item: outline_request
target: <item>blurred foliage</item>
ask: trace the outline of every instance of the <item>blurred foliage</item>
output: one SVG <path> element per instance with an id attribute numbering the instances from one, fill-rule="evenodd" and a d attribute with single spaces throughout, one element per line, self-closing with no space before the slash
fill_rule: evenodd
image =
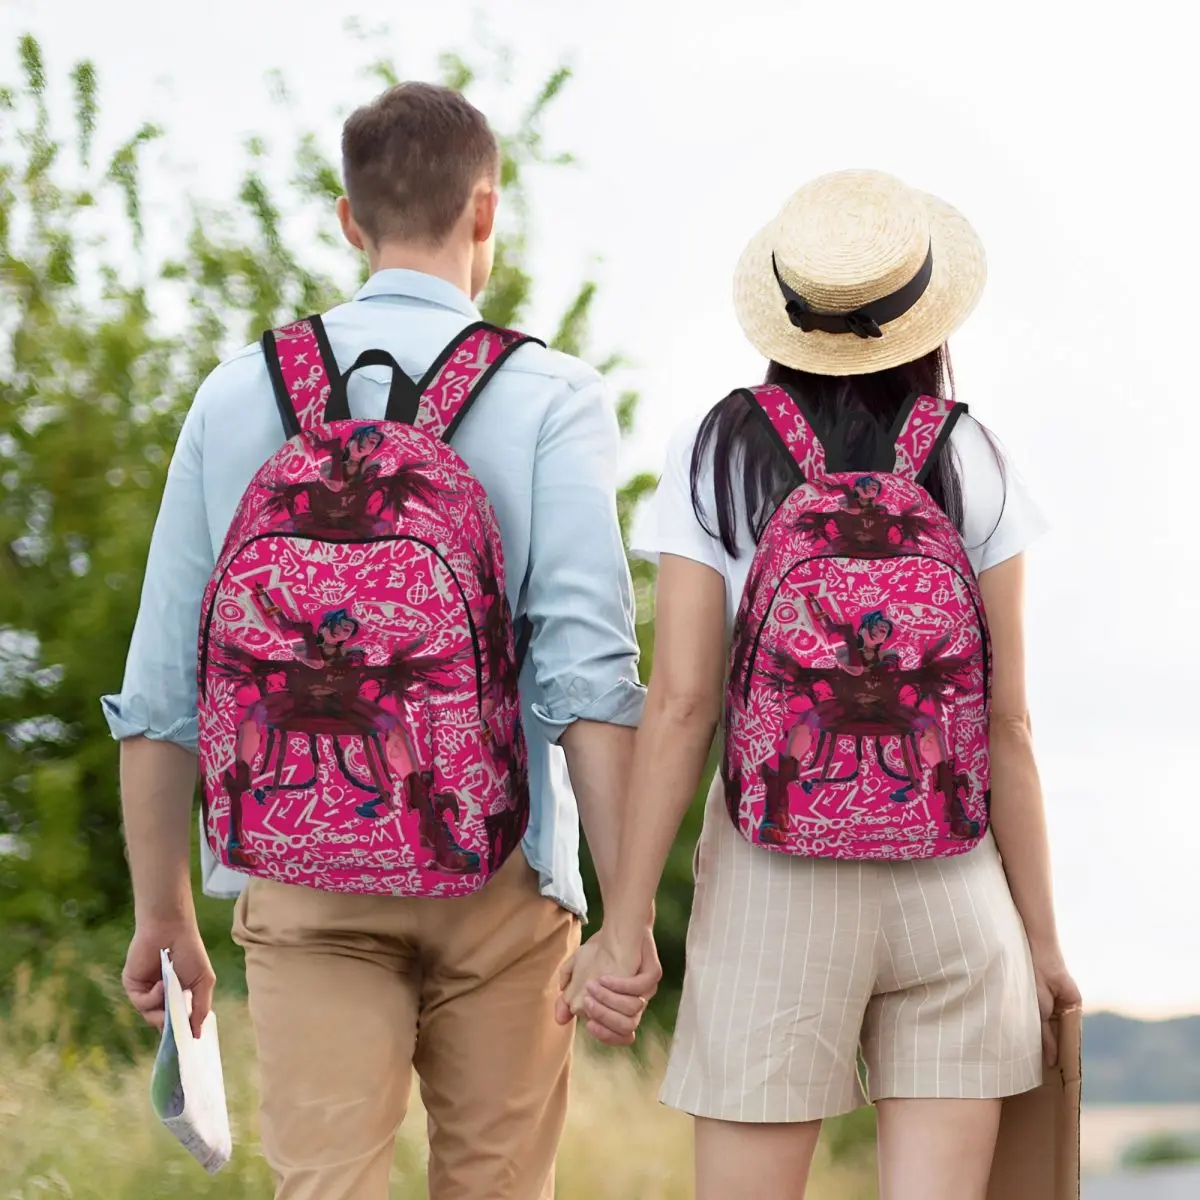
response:
<path id="1" fill-rule="evenodd" d="M 217 999 L 227 1095 L 234 1135 L 234 1158 L 216 1177 L 207 1176 L 151 1117 L 146 1086 L 150 1068 L 148 1055 L 130 1065 L 110 1060 L 100 1047 L 79 1048 L 64 1038 L 66 1001 L 57 976 L 35 980 L 25 968 L 19 974 L 10 1018 L 0 1030 L 0 1194 L 11 1200 L 29 1200 L 50 1196 L 90 1200 L 140 1200 L 151 1197 L 240 1199 L 270 1195 L 270 1173 L 258 1145 L 253 1037 L 244 1002 L 224 994 Z M 598 1052 L 588 1039 L 581 1038 L 572 1076 L 571 1100 L 559 1157 L 556 1195 L 562 1200 L 685 1200 L 693 1195 L 691 1119 L 656 1102 L 665 1056 L 662 1040 L 649 1038 L 643 1057 Z M 853 1157 L 835 1151 L 830 1137 L 818 1152 L 808 1200 L 875 1200 L 874 1152 L 868 1143 Z M 425 1124 L 419 1089 L 414 1091 L 393 1160 L 389 1193 L 396 1198 L 427 1197 Z M 829 1125 L 833 1135 L 841 1128 L 841 1121 Z"/>
<path id="2" fill-rule="evenodd" d="M 876 1111 L 873 1106 L 864 1106 L 842 1117 L 826 1121 L 822 1129 L 822 1141 L 831 1162 L 851 1164 L 863 1161 L 874 1150 L 877 1130 Z"/>
<path id="3" fill-rule="evenodd" d="M 113 987 L 131 920 L 130 895 L 120 828 L 115 754 L 97 697 L 119 687 L 157 502 L 180 421 L 202 376 L 264 328 L 337 303 L 361 280 L 365 266 L 341 241 L 331 216 L 341 177 L 312 132 L 301 131 L 285 154 L 258 136 L 247 140 L 237 195 L 225 202 L 184 196 L 176 213 L 148 213 L 146 180 L 162 170 L 154 154 L 169 132 L 147 123 L 113 146 L 104 127 L 96 69 L 84 61 L 67 74 L 73 121 L 61 130 L 52 115 L 66 111 L 35 38 L 18 44 L 19 80 L 0 92 L 0 929 L 0 1005 L 11 992 L 17 965 L 65 970 L 75 1038 L 128 1052 L 147 1035 L 128 1022 Z M 535 293 L 527 267 L 534 221 L 527 191 L 531 169 L 564 169 L 573 158 L 546 145 L 543 122 L 571 75 L 557 68 L 522 109 L 513 127 L 497 131 L 504 151 L 505 202 L 494 276 L 481 306 L 488 320 L 521 325 Z M 697 808 L 669 864 L 659 901 L 660 941 L 667 977 L 656 1012 L 669 1025 L 683 968 L 683 944 L 691 895 L 691 852 L 701 816 Z M 588 330 L 597 284 L 584 279 L 558 323 L 552 345 L 591 358 L 608 374 L 627 367 L 619 355 L 592 355 Z M 229 941 L 229 904 L 201 900 L 201 921 L 224 987 L 242 987 L 240 956 Z M 508 51 L 492 48 L 480 64 L 446 53 L 439 62 L 446 81 L 466 89 L 507 80 Z M 634 562 L 643 674 L 653 657 L 653 568 Z M 655 479 L 643 474 L 631 479 L 618 497 L 623 529 Z M 621 428 L 632 430 L 639 397 L 629 390 L 618 395 Z M 273 71 L 266 82 L 274 102 L 288 105 L 287 80 Z M 394 63 L 374 62 L 367 73 L 382 83 L 402 78 Z M 593 872 L 584 862 L 595 925 L 601 917 Z"/>
<path id="4" fill-rule="evenodd" d="M 1145 1168 L 1176 1164 L 1200 1162 L 1200 1134 L 1188 1135 L 1164 1132 L 1152 1135 L 1134 1143 L 1121 1156 L 1122 1165 L 1129 1168 Z"/>

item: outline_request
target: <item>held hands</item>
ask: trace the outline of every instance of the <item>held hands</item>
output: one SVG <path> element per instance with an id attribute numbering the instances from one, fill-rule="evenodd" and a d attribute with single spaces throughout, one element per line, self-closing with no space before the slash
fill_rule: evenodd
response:
<path id="1" fill-rule="evenodd" d="M 662 973 L 652 932 L 646 929 L 639 948 L 630 953 L 612 944 L 602 928 L 562 968 L 559 981 L 561 993 L 556 1006 L 556 1021 L 565 1025 L 573 1018 L 584 1018 L 589 1033 L 602 1043 L 611 1046 L 631 1046 L 648 1003 L 656 992 Z"/>
<path id="2" fill-rule="evenodd" d="M 170 950 L 173 968 L 183 990 L 191 992 L 192 1004 L 190 1022 L 193 1036 L 198 1037 L 204 1020 L 211 1009 L 215 977 L 195 919 L 156 925 L 138 923 L 130 944 L 122 977 L 125 992 L 133 1005 L 150 1025 L 161 1032 L 164 1026 L 164 1010 L 165 1000 L 160 951 L 164 949 Z"/>

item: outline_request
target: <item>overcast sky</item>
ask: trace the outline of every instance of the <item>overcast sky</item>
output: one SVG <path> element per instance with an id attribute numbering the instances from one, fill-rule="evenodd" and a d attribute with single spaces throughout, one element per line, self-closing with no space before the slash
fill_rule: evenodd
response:
<path id="1" fill-rule="evenodd" d="M 729 280 L 740 249 L 798 184 L 827 169 L 884 168 L 962 208 L 981 232 L 991 260 L 985 301 L 953 345 L 961 398 L 996 432 L 1055 526 L 1030 559 L 1030 671 L 1035 727 L 1046 788 L 1064 945 L 1089 1003 L 1148 1015 L 1200 1010 L 1200 788 L 1195 710 L 1200 676 L 1194 606 L 1199 574 L 1191 516 L 1195 511 L 1200 243 L 1195 196 L 1196 70 L 1174 6 L 1160 0 L 1122 6 L 1120 19 L 1096 4 L 1017 0 L 1001 6 L 934 0 L 840 4 L 752 0 L 710 8 L 663 0 L 610 0 L 600 7 L 553 0 L 504 0 L 489 27 L 515 49 L 512 92 L 481 97 L 501 117 L 558 61 L 569 60 L 577 76 L 546 124 L 550 144 L 579 154 L 578 170 L 539 173 L 534 182 L 538 300 L 530 331 L 548 333 L 563 301 L 586 272 L 602 283 L 594 330 L 597 352 L 619 349 L 635 362 L 626 380 L 645 397 L 628 465 L 656 469 L 666 437 L 681 420 L 762 374 L 732 315 Z M 0 0 L 0 78 L 12 78 L 14 37 L 29 29 L 42 36 L 56 78 L 80 55 L 96 60 L 104 87 L 103 124 L 116 136 L 147 116 L 167 125 L 172 172 L 157 176 L 151 237 L 169 245 L 173 187 L 225 199 L 236 185 L 245 135 L 311 125 L 334 152 L 341 113 L 373 92 L 360 67 L 386 53 L 409 75 L 432 77 L 440 48 L 470 49 L 481 6 L 463 3 L 212 0 L 186 6 L 154 0 Z M 348 11 L 391 28 L 364 46 L 341 30 Z M 263 74 L 280 67 L 295 96 L 286 112 L 269 104 Z"/>

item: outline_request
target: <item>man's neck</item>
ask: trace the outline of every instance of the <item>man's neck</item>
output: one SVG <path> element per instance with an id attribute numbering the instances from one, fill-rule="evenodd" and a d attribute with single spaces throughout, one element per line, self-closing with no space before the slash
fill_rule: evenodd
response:
<path id="1" fill-rule="evenodd" d="M 470 249 L 447 245 L 435 248 L 399 243 L 386 243 L 368 256 L 368 265 L 372 275 L 384 269 L 404 269 L 418 272 L 442 279 L 453 285 L 470 299 L 471 264 Z"/>

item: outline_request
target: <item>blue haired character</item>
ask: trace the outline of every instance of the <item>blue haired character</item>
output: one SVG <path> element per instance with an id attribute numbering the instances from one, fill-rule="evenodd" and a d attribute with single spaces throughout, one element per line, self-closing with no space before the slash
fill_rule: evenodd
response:
<path id="1" fill-rule="evenodd" d="M 903 771 L 894 777 L 903 785 L 890 794 L 895 803 L 909 803 L 929 770 L 933 791 L 941 796 L 945 820 L 953 837 L 970 838 L 978 834 L 978 824 L 967 818 L 958 795 L 965 778 L 958 776 L 935 715 L 925 705 L 937 705 L 970 683 L 971 659 L 946 655 L 946 638 L 925 650 L 919 665 L 903 670 L 898 653 L 885 645 L 895 634 L 894 622 L 881 610 L 867 611 L 855 625 L 833 619 L 814 595 L 805 596 L 813 625 L 836 650 L 837 668 L 816 668 L 798 662 L 782 649 L 770 648 L 765 676 L 774 688 L 788 698 L 788 730 L 777 764 L 763 763 L 760 770 L 766 789 L 766 801 L 759 839 L 769 844 L 783 844 L 788 822 L 788 788 L 796 783 L 810 795 L 818 784 L 847 782 L 858 774 L 864 740 L 874 740 L 879 761 L 883 761 L 882 739 L 896 739 L 903 759 Z M 856 761 L 850 776 L 830 775 L 839 737 L 854 737 Z"/>
<path id="2" fill-rule="evenodd" d="M 311 537 L 372 537 L 394 532 L 396 522 L 405 516 L 410 503 L 434 509 L 452 500 L 456 494 L 434 477 L 434 465 L 428 462 L 404 462 L 389 468 L 376 458 L 386 436 L 377 424 L 358 425 L 347 435 L 323 439 L 308 438 L 307 443 L 313 456 L 323 457 L 318 479 L 271 485 L 267 511 L 287 531 Z"/>
<path id="3" fill-rule="evenodd" d="M 351 496 L 347 504 L 357 505 L 357 515 L 363 527 L 359 532 L 385 533 L 395 520 L 403 516 L 409 503 L 416 502 L 430 509 L 455 497 L 456 493 L 436 482 L 430 475 L 430 462 L 403 463 L 384 474 L 379 464 L 371 461 L 383 444 L 384 434 L 376 424 L 355 427 L 340 453 L 329 464 L 331 489 L 335 474 L 339 481 L 335 489 L 344 487 Z"/>
<path id="4" fill-rule="evenodd" d="M 345 648 L 347 643 L 356 636 L 360 628 L 359 622 L 349 614 L 348 609 L 340 608 L 325 614 L 316 628 L 316 638 L 323 657 L 327 662 L 333 657 L 344 657 L 349 653 Z"/>
<path id="5" fill-rule="evenodd" d="M 831 617 L 816 596 L 805 593 L 805 604 L 814 628 L 822 633 L 836 648 L 837 657 L 842 670 L 854 675 L 862 674 L 865 670 L 898 662 L 898 656 L 894 650 L 883 648 L 895 632 L 894 622 L 881 610 L 869 611 L 860 617 L 857 630 L 852 624 L 838 621 Z"/>
<path id="6" fill-rule="evenodd" d="M 931 532 L 930 522 L 917 511 L 921 505 L 915 502 L 903 511 L 893 512 L 880 501 L 884 485 L 877 476 L 861 474 L 850 483 L 825 479 L 819 485 L 824 492 L 840 497 L 840 506 L 834 510 L 818 511 L 807 508 L 792 519 L 791 528 L 827 543 L 834 552 L 854 557 L 872 558 L 908 552 Z"/>
<path id="7" fill-rule="evenodd" d="M 840 512 L 856 516 L 869 515 L 886 515 L 888 510 L 880 503 L 879 499 L 882 493 L 882 482 L 877 476 L 865 474 L 859 476 L 848 483 L 843 480 L 828 478 L 820 480 L 817 485 L 824 493 L 837 496 L 840 502 Z M 835 513 L 818 514 L 830 519 Z"/>
<path id="8" fill-rule="evenodd" d="M 369 424 L 357 427 L 347 440 L 342 456 L 342 467 L 345 478 L 349 481 L 361 475 L 366 469 L 366 464 L 382 445 L 384 436 L 378 426 Z"/>
<path id="9" fill-rule="evenodd" d="M 862 616 L 852 644 L 848 641 L 838 648 L 838 658 L 846 670 L 856 673 L 898 661 L 897 651 L 883 648 L 895 631 L 893 622 L 880 610 L 874 610 Z"/>
<path id="10" fill-rule="evenodd" d="M 370 459 L 379 451 L 385 437 L 377 425 L 367 424 L 355 428 L 348 438 L 341 434 L 328 438 L 317 438 L 309 434 L 303 435 L 314 457 L 325 458 L 320 467 L 320 476 L 325 487 L 334 492 L 340 492 L 370 473 L 368 466 Z"/>
<path id="11" fill-rule="evenodd" d="M 359 622 L 343 607 L 325 613 L 316 625 L 289 617 L 260 582 L 255 586 L 251 594 L 254 605 L 269 627 L 290 641 L 290 648 L 297 662 L 307 667 L 319 670 L 330 664 L 365 661 L 362 652 L 347 645 L 360 631 Z"/>
<path id="12" fill-rule="evenodd" d="M 879 508 L 878 501 L 882 488 L 879 479 L 873 476 L 865 475 L 855 480 L 852 485 L 851 492 L 846 498 L 845 506 L 848 511 L 855 513 L 860 513 L 872 508 Z"/>
<path id="13" fill-rule="evenodd" d="M 262 805 L 271 791 L 279 790 L 292 733 L 308 736 L 314 779 L 304 783 L 288 782 L 285 791 L 312 786 L 318 772 L 322 738 L 332 744 L 336 766 L 347 780 L 372 797 L 355 806 L 357 816 L 373 820 L 396 808 L 395 800 L 402 796 L 409 811 L 420 813 L 419 839 L 441 869 L 458 874 L 479 869 L 479 856 L 460 847 L 444 818 L 448 811 L 458 818 L 457 806 L 433 801 L 411 738 L 401 719 L 409 695 L 417 686 L 434 693 L 448 690 L 445 660 L 419 653 L 419 643 L 396 649 L 385 663 L 371 666 L 362 650 L 349 644 L 360 633 L 360 622 L 344 607 L 325 612 L 315 624 L 289 616 L 260 584 L 250 594 L 266 625 L 289 645 L 291 659 L 260 659 L 240 648 L 218 645 L 221 673 L 258 692 L 245 707 L 237 732 L 234 760 L 223 779 L 231 804 L 230 856 L 235 862 L 250 865 L 242 840 L 242 800 L 248 792 Z M 346 760 L 344 741 L 359 739 L 369 779 L 358 778 Z M 259 774 L 273 774 L 271 785 L 254 787 L 255 763 Z"/>

